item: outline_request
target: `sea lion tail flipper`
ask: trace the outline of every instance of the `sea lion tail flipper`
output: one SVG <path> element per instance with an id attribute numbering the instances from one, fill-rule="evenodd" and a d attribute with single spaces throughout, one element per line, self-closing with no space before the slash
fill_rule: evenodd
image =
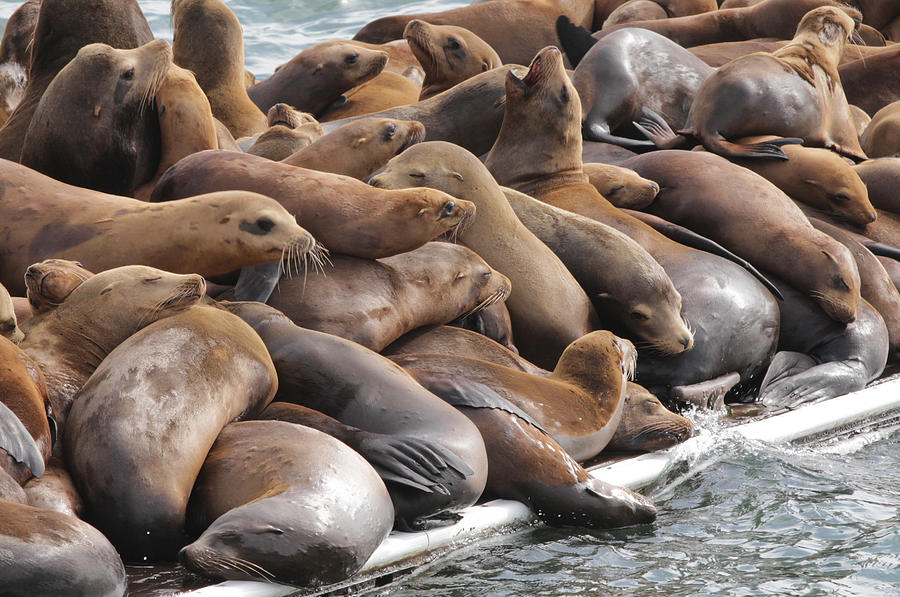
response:
<path id="1" fill-rule="evenodd" d="M 574 69 L 588 51 L 598 40 L 592 37 L 591 33 L 583 27 L 576 25 L 565 15 L 560 15 L 556 22 L 556 30 L 560 45 L 573 68 Z"/>
<path id="2" fill-rule="evenodd" d="M 708 138 L 703 138 L 703 145 L 707 150 L 720 155 L 730 157 L 765 158 L 789 159 L 781 147 L 788 144 L 802 144 L 803 140 L 799 138 L 785 138 L 749 144 L 740 144 L 727 141 L 722 135 L 717 134 Z"/>
<path id="3" fill-rule="evenodd" d="M 740 380 L 740 375 L 736 372 L 731 372 L 716 378 L 698 383 L 685 386 L 676 386 L 672 388 L 670 395 L 681 402 L 693 404 L 714 410 L 723 409 L 725 396 Z"/>
<path id="4" fill-rule="evenodd" d="M 274 290 L 283 272 L 280 260 L 274 262 L 243 267 L 240 271 L 239 277 L 234 289 L 234 301 L 252 301 L 266 303 Z"/>
<path id="5" fill-rule="evenodd" d="M 0 401 L 0 448 L 4 449 L 13 459 L 27 466 L 35 477 L 41 477 L 45 469 L 44 459 L 34 439 L 25 427 L 17 415 Z"/>
<path id="6" fill-rule="evenodd" d="M 675 149 L 684 146 L 687 141 L 687 136 L 676 134 L 664 119 L 660 115 L 650 108 L 645 106 L 642 109 L 644 116 L 637 121 L 633 121 L 633 125 L 659 149 Z"/>

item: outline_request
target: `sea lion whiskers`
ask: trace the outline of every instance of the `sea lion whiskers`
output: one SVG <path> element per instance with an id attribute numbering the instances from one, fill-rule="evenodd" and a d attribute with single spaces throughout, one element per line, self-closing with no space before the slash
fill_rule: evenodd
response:
<path id="1" fill-rule="evenodd" d="M 162 85 L 172 60 L 172 50 L 166 43 L 163 51 L 159 52 L 152 67 L 152 75 L 149 79 L 139 102 L 138 113 L 143 114 L 144 110 L 149 107 L 155 110 L 155 98 L 157 93 Z"/>
<path id="2" fill-rule="evenodd" d="M 223 562 L 240 571 L 252 576 L 257 576 L 268 582 L 273 582 L 275 575 L 259 565 L 244 559 L 234 556 L 222 557 Z"/>
<path id="3" fill-rule="evenodd" d="M 196 302 L 205 293 L 205 282 L 201 276 L 198 280 L 192 280 L 179 284 L 170 295 L 158 303 L 141 317 L 134 329 L 134 333 L 142 329 L 148 320 L 153 321 L 157 319 L 157 315 L 164 310 L 190 301 Z"/>

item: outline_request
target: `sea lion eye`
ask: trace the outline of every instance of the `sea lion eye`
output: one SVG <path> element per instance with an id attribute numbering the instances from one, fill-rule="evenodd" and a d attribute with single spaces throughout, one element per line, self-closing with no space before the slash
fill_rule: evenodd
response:
<path id="1" fill-rule="evenodd" d="M 84 267 L 82 263 L 77 261 L 74 262 L 76 266 L 84 268 L 82 267 Z"/>
<path id="2" fill-rule="evenodd" d="M 348 64 L 354 64 L 357 62 L 359 55 L 357 54 L 352 54 L 345 57 L 345 63 Z"/>
<path id="3" fill-rule="evenodd" d="M 448 38 L 447 43 L 448 47 L 452 50 L 456 50 L 460 48 L 461 46 L 458 41 L 454 38 L 450 37 L 452 38 Z"/>
<path id="4" fill-rule="evenodd" d="M 843 278 L 839 276 L 835 276 L 834 281 L 835 287 L 840 288 L 842 288 L 846 290 L 850 290 L 849 286 Z"/>
<path id="5" fill-rule="evenodd" d="M 268 218 L 263 217 L 257 220 L 256 225 L 264 232 L 268 232 L 273 229 L 275 225 L 273 221 Z"/>
<path id="6" fill-rule="evenodd" d="M 145 283 L 153 283 L 161 279 L 160 275 L 156 277 L 143 279 L 145 280 L 142 281 Z"/>
<path id="7" fill-rule="evenodd" d="M 396 126 L 392 123 L 387 125 L 385 129 L 385 140 L 389 140 L 393 138 L 396 132 Z"/>
<path id="8" fill-rule="evenodd" d="M 639 321 L 646 321 L 650 318 L 646 315 L 638 311 L 634 311 L 630 313 L 630 317 L 634 320 Z"/>
<path id="9" fill-rule="evenodd" d="M 835 194 L 829 195 L 829 199 L 833 201 L 842 202 L 847 202 L 851 199 L 848 196 L 842 193 L 837 193 Z"/>
<path id="10" fill-rule="evenodd" d="M 408 174 L 410 177 L 419 179 L 423 179 L 425 178 L 425 174 L 424 173 L 416 172 L 412 172 Z"/>
<path id="11" fill-rule="evenodd" d="M 570 100 L 569 93 L 566 87 L 562 87 L 561 96 L 560 94 L 561 99 L 564 103 L 568 103 Z"/>
<path id="12" fill-rule="evenodd" d="M 490 71 L 490 66 L 488 62 L 487 61 L 483 61 L 482 66 L 482 72 L 487 72 L 489 69 Z"/>
<path id="13" fill-rule="evenodd" d="M 122 78 L 128 80 L 133 79 L 135 72 L 134 66 L 123 73 Z"/>
<path id="14" fill-rule="evenodd" d="M 455 203 L 452 201 L 448 201 L 444 206 L 441 212 L 441 217 L 447 217 L 453 214 L 455 210 Z"/>

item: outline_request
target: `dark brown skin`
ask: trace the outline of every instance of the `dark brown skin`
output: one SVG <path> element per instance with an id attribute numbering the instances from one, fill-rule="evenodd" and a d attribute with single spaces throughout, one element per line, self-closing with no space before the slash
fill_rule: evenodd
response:
<path id="1" fill-rule="evenodd" d="M 418 101 L 421 90 L 421 85 L 406 76 L 389 71 L 383 71 L 372 79 L 353 89 L 343 94 L 344 99 L 336 102 L 322 111 L 319 115 L 321 122 L 340 120 L 356 116 L 363 116 L 383 111 L 394 107 L 408 105 Z"/>
<path id="2" fill-rule="evenodd" d="M 108 193 L 130 196 L 152 177 L 158 166 L 153 164 L 149 175 L 146 167 L 159 157 L 159 122 L 152 106 L 152 100 L 172 61 L 172 53 L 167 43 L 157 40 L 131 50 L 117 50 L 105 44 L 91 44 L 81 49 L 73 60 L 62 69 L 47 88 L 36 108 L 23 141 L 21 163 L 63 182 Z"/>
<path id="3" fill-rule="evenodd" d="M 474 213 L 474 206 L 465 201 L 457 200 L 439 191 L 427 189 L 396 191 L 379 190 L 349 177 L 300 168 L 237 152 L 207 151 L 188 156 L 169 170 L 160 181 L 152 196 L 152 201 L 168 201 L 220 189 L 250 189 L 277 199 L 327 250 L 337 253 L 373 259 L 410 251 L 456 226 Z"/>
<path id="4" fill-rule="evenodd" d="M 472 251 L 461 246 L 448 243 L 435 242 L 406 253 L 377 261 L 341 256 L 333 256 L 334 267 L 323 274 L 310 272 L 306 275 L 282 280 L 267 303 L 282 311 L 298 325 L 349 339 L 377 351 L 407 332 L 423 325 L 447 323 L 462 315 L 506 298 L 510 291 L 509 279 L 493 270 Z"/>
<path id="5" fill-rule="evenodd" d="M 872 158 L 885 157 L 900 157 L 900 99 L 880 109 L 873 117 L 860 138 L 860 142 L 867 155 Z"/>
<path id="6" fill-rule="evenodd" d="M 714 11 L 718 8 L 716 0 L 654 0 L 654 3 L 664 10 L 668 17 L 678 17 L 710 11 Z M 601 29 L 605 20 L 619 7 L 626 3 L 630 0 L 594 0 L 594 13 L 593 30 Z"/>
<path id="7" fill-rule="evenodd" d="M 539 0 L 535 1 L 517 0 L 494 0 L 440 12 L 386 17 L 373 21 L 365 26 L 353 38 L 357 40 L 378 43 L 401 38 L 407 23 L 416 19 L 425 21 L 434 25 L 454 25 L 470 30 L 494 48 L 504 63 L 528 63 L 538 50 L 547 45 L 558 43 L 554 24 L 557 17 L 563 13 L 578 25 L 589 27 L 593 17 L 593 2 L 586 0 Z M 516 35 L 510 35 L 509 31 L 515 31 Z"/>
<path id="8" fill-rule="evenodd" d="M 477 74 L 502 66 L 503 62 L 491 46 L 472 32 L 461 27 L 433 25 L 421 20 L 412 20 L 406 25 L 403 34 L 416 58 L 426 72 L 419 99 L 425 99 L 444 91 Z"/>
<path id="9" fill-rule="evenodd" d="M 275 421 L 246 421 L 227 424 L 210 449 L 193 489 L 187 515 L 187 529 L 200 537 L 180 551 L 179 559 L 189 569 L 214 579 L 273 581 L 307 587 L 343 581 L 359 570 L 391 530 L 394 510 L 385 486 L 371 466 L 345 444 L 319 431 L 291 423 Z"/>
<path id="10" fill-rule="evenodd" d="M 0 131 L 0 158 L 18 161 L 21 154 L 22 144 L 33 114 L 45 90 L 56 75 L 76 54 L 83 46 L 93 43 L 105 43 L 115 48 L 127 49 L 136 47 L 154 40 L 148 24 L 135 0 L 43 0 L 35 29 L 29 78 L 22 100 Z M 144 169 L 148 179 L 156 165 L 150 163 L 158 158 L 158 149 L 147 157 Z"/>
<path id="11" fill-rule="evenodd" d="M 185 516 L 189 495 L 205 458 L 223 427 L 230 421 L 252 417 L 271 401 L 277 389 L 277 375 L 264 344 L 248 325 L 234 315 L 213 307 L 197 306 L 144 328 L 110 352 L 79 393 L 68 418 L 68 432 L 63 436 L 68 466 L 83 498 L 88 520 L 107 535 L 127 561 L 143 562 L 175 559 L 178 549 L 187 541 L 184 532 Z M 190 358 L 171 359 L 172 354 L 191 354 Z M 112 477 L 105 472 L 111 468 L 118 472 Z"/>
<path id="12" fill-rule="evenodd" d="M 224 124 L 235 138 L 252 135 L 266 129 L 265 115 L 249 98 L 246 91 L 242 33 L 241 26 L 231 9 L 221 0 L 173 0 L 172 7 L 174 60 L 176 64 L 193 72 L 199 84 L 209 99 L 214 116 Z"/>
<path id="13" fill-rule="evenodd" d="M 278 68 L 272 76 L 251 87 L 247 91 L 254 103 L 262 110 L 266 111 L 273 105 L 280 102 L 287 103 L 296 109 L 318 115 L 345 92 L 372 79 L 384 69 L 388 59 L 388 53 L 363 47 L 343 41 L 325 41 L 308 48 Z"/>
<path id="14" fill-rule="evenodd" d="M 866 185 L 870 201 L 877 209 L 900 215 L 900 195 L 896 192 L 900 185 L 900 159 L 889 157 L 867 160 L 853 167 L 855 171 Z"/>
<path id="15" fill-rule="evenodd" d="M 843 87 L 849 103 L 859 107 L 872 116 L 879 110 L 891 103 L 900 99 L 900 84 L 895 77 L 891 76 L 895 69 L 900 51 L 900 45 L 891 45 L 875 54 L 847 64 L 842 65 L 838 68 Z"/>
<path id="16" fill-rule="evenodd" d="M 341 127 L 321 137 L 308 146 L 283 159 L 282 163 L 310 169 L 344 175 L 363 180 L 386 164 L 393 157 L 413 145 L 422 141 L 425 136 L 425 127 L 417 121 L 406 121 L 383 118 L 365 118 L 349 122 Z"/>

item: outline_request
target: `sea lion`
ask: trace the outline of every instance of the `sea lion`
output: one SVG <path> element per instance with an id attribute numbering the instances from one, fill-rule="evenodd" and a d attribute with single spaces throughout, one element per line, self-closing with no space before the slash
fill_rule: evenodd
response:
<path id="1" fill-rule="evenodd" d="M 494 270 L 477 255 L 463 246 L 440 242 L 432 242 L 412 251 L 375 261 L 344 256 L 332 256 L 334 268 L 326 274 L 310 273 L 304 278 L 283 279 L 268 301 L 271 306 L 281 311 L 300 326 L 337 335 L 377 351 L 410 330 L 423 325 L 442 324 L 496 302 L 505 300 L 510 292 L 510 282 L 506 277 Z"/>
<path id="2" fill-rule="evenodd" d="M 777 273 L 805 295 L 813 297 L 828 316 L 842 323 L 853 322 L 859 297 L 859 275 L 851 256 L 844 246 L 814 229 L 800 210 L 783 192 L 760 176 L 730 163 L 722 157 L 710 153 L 669 150 L 648 153 L 626 161 L 623 165 L 660 184 L 661 191 L 646 211 L 707 236 L 759 266 Z M 752 204 L 737 200 L 733 195 L 741 189 L 752 189 Z M 751 213 L 756 226 L 753 234 L 748 234 L 744 224 Z M 783 259 L 781 252 L 792 255 L 791 260 Z M 760 242 L 759 236 L 763 230 L 766 241 Z"/>
<path id="3" fill-rule="evenodd" d="M 822 7 L 811 11 L 803 17 L 791 42 L 771 54 L 760 53 L 739 58 L 721 67 L 704 81 L 696 92 L 684 129 L 678 132 L 696 136 L 707 150 L 729 157 L 787 157 L 779 145 L 798 137 L 807 145 L 825 147 L 857 161 L 866 159 L 849 116 L 847 102 L 838 73 L 838 64 L 844 48 L 854 31 L 855 20 L 840 8 Z M 744 145 L 732 140 L 759 134 L 782 136 L 788 139 Z"/>
<path id="4" fill-rule="evenodd" d="M 633 21 L 645 21 L 668 18 L 668 15 L 664 8 L 652 0 L 628 0 L 616 8 L 602 24 L 602 28 L 610 27 L 614 25 L 632 22 Z"/>
<path id="5" fill-rule="evenodd" d="M 421 66 L 412 51 L 405 39 L 397 39 L 380 44 L 372 44 L 356 40 L 344 40 L 348 43 L 367 49 L 382 51 L 387 53 L 389 57 L 385 69 L 408 77 L 411 69 L 417 69 L 421 70 Z"/>
<path id="6" fill-rule="evenodd" d="M 455 199 L 439 191 L 427 189 L 397 191 L 379 190 L 349 177 L 315 171 L 236 152 L 207 151 L 190 155 L 171 168 L 161 179 L 151 197 L 151 201 L 167 201 L 219 189 L 251 189 L 275 198 L 309 230 L 324 247 L 335 253 L 367 258 L 379 258 L 409 251 L 459 225 L 474 213 L 474 207 L 468 202 Z"/>
<path id="7" fill-rule="evenodd" d="M 246 152 L 276 161 L 282 160 L 312 143 L 323 135 L 324 131 L 318 121 L 310 114 L 298 111 L 283 103 L 279 103 L 272 106 L 267 113 L 267 120 L 269 128 L 256 137 L 255 141 L 247 148 Z"/>
<path id="8" fill-rule="evenodd" d="M 266 344 L 279 374 L 278 400 L 299 404 L 333 417 L 343 424 L 392 438 L 393 449 L 384 450 L 378 459 L 379 468 L 394 471 L 387 481 L 399 525 L 405 528 L 421 528 L 428 525 L 425 519 L 472 505 L 482 493 L 487 475 L 487 460 L 481 435 L 467 419 L 423 388 L 398 366 L 387 359 L 351 341 L 296 326 L 284 315 L 271 307 L 258 303 L 224 303 L 225 308 L 238 315 L 254 328 Z M 439 485 L 443 490 L 429 489 Z M 411 481 L 420 481 L 417 488 Z"/>
<path id="9" fill-rule="evenodd" d="M 504 63 L 528 63 L 540 48 L 557 43 L 553 22 L 561 13 L 579 25 L 590 26 L 593 15 L 593 2 L 581 0 L 494 0 L 439 12 L 384 17 L 371 22 L 357 32 L 353 39 L 373 43 L 382 43 L 389 40 L 402 38 L 406 25 L 413 20 L 421 20 L 434 25 L 451 25 L 465 28 L 481 38 L 495 50 Z M 510 30 L 515 31 L 515 35 L 508 34 Z"/>
<path id="10" fill-rule="evenodd" d="M 104 192 L 129 196 L 152 177 L 159 160 L 159 122 L 152 108 L 154 96 L 171 63 L 171 49 L 165 41 L 157 40 L 131 50 L 117 50 L 105 44 L 93 44 L 83 47 L 50 83 L 37 105 L 23 141 L 20 163 L 63 182 Z"/>
<path id="11" fill-rule="evenodd" d="M 405 27 L 403 34 L 416 58 L 425 70 L 425 77 L 419 99 L 425 99 L 446 90 L 476 74 L 502 66 L 503 62 L 491 46 L 472 32 L 461 27 L 433 25 L 421 20 L 411 20 Z"/>
<path id="12" fill-rule="evenodd" d="M 159 319 L 171 316 L 197 303 L 205 291 L 204 279 L 198 275 L 178 275 L 143 266 L 126 266 L 101 272 L 78 286 L 61 305 L 54 310 L 30 321 L 24 330 L 26 337 L 20 346 L 39 366 L 46 379 L 53 415 L 63 437 L 66 418 L 75 395 L 106 355 L 138 329 Z"/>
<path id="13" fill-rule="evenodd" d="M 341 97 L 319 113 L 319 117 L 322 122 L 338 120 L 355 116 L 364 116 L 395 107 L 407 105 L 418 101 L 421 90 L 421 85 L 408 76 L 382 70 L 377 76 L 357 87 L 344 93 Z"/>
<path id="14" fill-rule="evenodd" d="M 174 64 L 170 64 L 154 95 L 161 140 L 161 153 L 158 166 L 155 173 L 151 179 L 135 190 L 134 195 L 137 199 L 147 200 L 160 177 L 170 167 L 184 157 L 196 152 L 219 147 L 215 123 L 208 98 L 198 84 L 193 73 Z"/>
<path id="15" fill-rule="evenodd" d="M 115 549 L 101 532 L 77 518 L 49 510 L 0 500 L 0 549 L 5 556 L 0 566 L 0 575 L 4 580 L 3 593 L 12 597 L 47 597 L 61 595 L 88 595 L 118 597 L 127 594 L 126 571 Z"/>
<path id="16" fill-rule="evenodd" d="M 214 116 L 224 124 L 235 138 L 251 135 L 266 129 L 264 114 L 251 100 L 246 91 L 245 79 L 243 37 L 240 23 L 229 7 L 221 0 L 172 0 L 173 45 L 174 63 L 193 72 L 199 84 L 209 99 Z"/>
<path id="17" fill-rule="evenodd" d="M 420 121 L 426 128 L 426 141 L 442 140 L 459 145 L 478 156 L 489 150 L 497 135 L 503 119 L 504 83 L 507 71 L 522 67 L 507 65 L 472 77 L 444 92 L 411 105 L 392 108 L 368 116 L 373 117 Z M 327 133 L 346 123 L 345 120 L 328 122 L 324 127 Z"/>
<path id="18" fill-rule="evenodd" d="M 880 256 L 875 256 L 885 269 L 894 285 L 900 291 L 900 262 L 891 258 Z"/>
<path id="19" fill-rule="evenodd" d="M 666 16 L 662 18 L 686 16 L 716 10 L 717 6 L 716 0 L 653 0 L 664 12 Z M 594 19 L 592 29 L 597 30 L 601 29 L 605 21 L 620 7 L 629 3 L 629 0 L 594 0 Z"/>
<path id="20" fill-rule="evenodd" d="M 584 163 L 582 168 L 592 186 L 613 205 L 621 208 L 640 209 L 652 202 L 659 190 L 659 186 L 656 182 L 645 179 L 639 176 L 632 170 L 609 164 L 595 163 Z"/>
<path id="21" fill-rule="evenodd" d="M 25 270 L 25 282 L 27 290 L 27 298 L 36 313 L 46 312 L 59 306 L 72 292 L 76 288 L 95 273 L 84 268 L 80 262 L 60 259 L 48 259 L 39 263 L 33 264 Z"/>
<path id="22" fill-rule="evenodd" d="M 308 146 L 282 159 L 282 163 L 320 171 L 344 175 L 363 180 L 382 167 L 392 158 L 425 138 L 425 128 L 420 122 L 381 118 L 364 118 L 349 122 L 316 140 Z"/>
<path id="23" fill-rule="evenodd" d="M 63 440 L 69 469 L 84 500 L 86 518 L 103 531 L 127 561 L 142 562 L 174 559 L 187 540 L 184 529 L 185 514 L 191 490 L 206 456 L 223 427 L 230 421 L 253 417 L 271 401 L 277 389 L 277 376 L 268 352 L 257 334 L 238 317 L 214 307 L 195 306 L 144 327 L 113 349 L 79 391 L 73 403 Z M 102 275 L 96 275 L 73 292 L 73 296 Z"/>
<path id="24" fill-rule="evenodd" d="M 84 513 L 84 506 L 72 479 L 67 470 L 63 459 L 57 455 L 52 455 L 46 466 L 44 474 L 39 478 L 33 478 L 26 483 L 24 489 L 28 505 L 55 511 L 76 518 L 81 518 Z"/>
<path id="25" fill-rule="evenodd" d="M 900 186 L 900 159 L 891 157 L 867 160 L 852 167 L 856 173 L 866 185 L 869 198 L 871 202 L 877 209 L 900 215 L 900 197 L 896 191 Z"/>
<path id="26" fill-rule="evenodd" d="M 424 186 L 441 190 L 457 198 L 470 201 L 476 206 L 477 217 L 460 231 L 458 237 L 461 242 L 476 252 L 493 268 L 504 273 L 512 285 L 512 291 L 505 302 L 509 310 L 518 349 L 530 360 L 551 368 L 569 343 L 597 328 L 599 322 L 588 297 L 557 256 L 520 222 L 506 200 L 499 186 L 478 158 L 461 148 L 446 142 L 427 142 L 412 147 L 390 161 L 383 171 L 370 179 L 372 186 L 391 189 Z"/>
<path id="27" fill-rule="evenodd" d="M 315 241 L 282 206 L 272 199 L 253 193 L 234 191 L 208 194 L 165 205 L 155 205 L 132 199 L 99 193 L 61 183 L 12 162 L 0 162 L 0 172 L 9 185 L 0 206 L 0 233 L 4 257 L 0 262 L 0 282 L 13 292 L 24 294 L 25 288 L 22 275 L 28 266 L 37 261 L 53 257 L 77 260 L 89 270 L 97 272 L 122 265 L 143 264 L 179 273 L 196 272 L 206 276 L 222 275 L 247 266 L 288 258 L 294 263 L 314 249 Z M 163 227 L 165 235 L 146 235 L 148 227 Z M 191 250 L 173 250 L 173 247 L 191 247 Z"/>
<path id="28" fill-rule="evenodd" d="M 136 0 L 42 0 L 31 48 L 31 64 L 28 74 L 28 81 L 21 101 L 0 130 L 0 158 L 18 161 L 21 154 L 23 141 L 35 110 L 44 92 L 58 72 L 72 60 L 83 46 L 93 43 L 105 43 L 115 48 L 127 49 L 136 48 L 153 40 L 153 34 Z M 150 152 L 147 162 L 155 160 L 158 154 L 158 149 Z M 148 178 L 156 164 L 147 168 Z"/>
<path id="29" fill-rule="evenodd" d="M 15 308 L 13 303 L 12 298 L 6 288 L 0 283 L 0 335 L 15 344 L 19 344 L 24 337 L 24 335 L 19 327 Z"/>
<path id="30" fill-rule="evenodd" d="M 211 447 L 191 493 L 186 522 L 189 533 L 201 535 L 179 552 L 179 561 L 190 570 L 215 579 L 258 580 L 287 583 L 306 587 L 340 582 L 358 571 L 388 534 L 393 524 L 393 507 L 386 487 L 370 465 L 346 445 L 315 429 L 280 421 L 246 421 L 227 424 Z"/>
<path id="31" fill-rule="evenodd" d="M 900 157 L 900 99 L 880 109 L 873 115 L 872 119 L 860 137 L 860 143 L 866 154 L 871 158 L 886 157 Z"/>
<path id="32" fill-rule="evenodd" d="M 40 0 L 27 0 L 8 17 L 0 45 L 0 126 L 6 121 L 23 97 L 31 61 L 30 49 L 40 6 Z"/>
<path id="33" fill-rule="evenodd" d="M 900 99 L 900 83 L 891 75 L 894 71 L 900 51 L 900 47 L 895 44 L 883 49 L 875 54 L 862 57 L 858 60 L 842 65 L 838 68 L 843 88 L 849 103 L 858 106 L 871 116 L 889 104 Z"/>
<path id="34" fill-rule="evenodd" d="M 347 91 L 372 79 L 384 69 L 389 57 L 386 52 L 362 47 L 343 41 L 325 41 L 314 45 L 298 54 L 288 62 L 278 67 L 273 75 L 249 88 L 247 93 L 260 110 L 266 111 L 273 105 L 280 102 L 288 104 L 299 110 L 317 115 Z"/>
<path id="35" fill-rule="evenodd" d="M 581 100 L 584 136 L 589 140 L 615 143 L 629 147 L 650 145 L 648 141 L 629 138 L 613 132 L 625 125 L 630 126 L 632 121 L 640 118 L 642 107 L 648 107 L 661 114 L 666 121 L 680 127 L 685 121 L 693 99 L 700 85 L 714 70 L 708 65 L 674 42 L 652 31 L 629 28 L 614 32 L 595 44 L 578 64 L 572 76 L 572 80 Z"/>
<path id="36" fill-rule="evenodd" d="M 871 117 L 864 111 L 860 108 L 849 103 L 848 107 L 850 112 L 851 119 L 853 122 L 858 136 L 861 136 L 871 121 Z"/>

